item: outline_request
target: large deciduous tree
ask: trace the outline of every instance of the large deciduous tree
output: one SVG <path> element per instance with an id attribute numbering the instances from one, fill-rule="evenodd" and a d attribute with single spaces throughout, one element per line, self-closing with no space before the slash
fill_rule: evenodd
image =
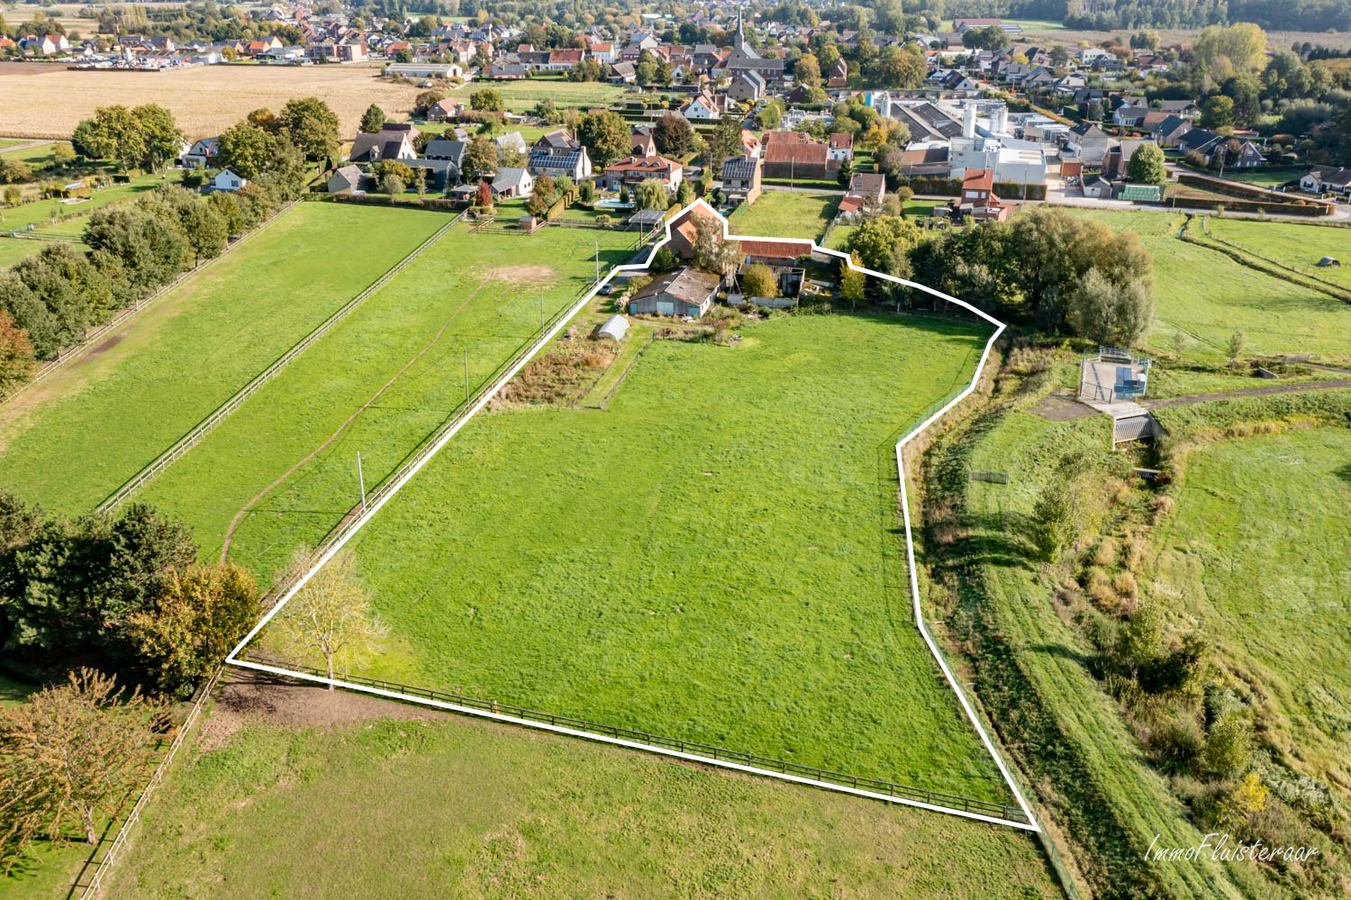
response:
<path id="1" fill-rule="evenodd" d="M 630 133 L 621 116 L 611 111 L 605 110 L 587 114 L 582 118 L 577 130 L 577 138 L 587 149 L 594 166 L 598 169 L 603 169 L 630 153 Z"/>
<path id="2" fill-rule="evenodd" d="M 658 119 L 653 130 L 653 138 L 657 149 L 662 155 L 679 157 L 693 149 L 695 137 L 692 125 L 682 116 L 668 112 Z"/>
<path id="3" fill-rule="evenodd" d="M 1127 179 L 1135 183 L 1157 185 L 1163 184 L 1167 179 L 1164 154 L 1158 146 L 1151 142 L 1145 142 L 1135 149 L 1127 166 Z"/>
<path id="4" fill-rule="evenodd" d="M 290 141 L 308 160 L 321 160 L 333 155 L 339 147 L 338 135 L 339 123 L 338 117 L 326 103 L 317 97 L 308 97 L 287 101 L 278 117 L 282 132 Z"/>

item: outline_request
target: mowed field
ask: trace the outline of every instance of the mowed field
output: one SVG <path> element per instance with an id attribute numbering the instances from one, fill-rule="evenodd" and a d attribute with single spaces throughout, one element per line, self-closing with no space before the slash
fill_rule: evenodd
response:
<path id="1" fill-rule="evenodd" d="M 356 135 L 362 112 L 375 102 L 396 118 L 411 109 L 418 88 L 379 80 L 379 65 L 333 65 L 302 67 L 242 65 L 207 66 L 157 73 L 67 70 L 63 64 L 0 63 L 0 134 L 33 137 L 65 137 L 98 106 L 156 103 L 170 110 L 189 138 L 215 135 L 262 106 L 276 111 L 289 99 L 315 95 L 326 101 L 339 117 L 343 136 L 350 138 Z"/>
<path id="2" fill-rule="evenodd" d="M 1351 610 L 1345 602 L 1351 576 L 1351 429 L 1320 428 L 1204 444 L 1188 454 L 1175 514 L 1160 528 L 1145 590 L 1181 619 L 1204 623 L 1206 637 L 1216 644 L 1215 659 L 1239 679 L 1257 687 L 1263 717 L 1274 725 L 1265 736 L 1287 764 L 1327 785 L 1339 787 L 1342 801 L 1351 793 L 1351 760 L 1346 751 L 1346 735 L 1351 732 L 1351 664 L 1345 650 L 1351 642 Z"/>
<path id="3" fill-rule="evenodd" d="M 1351 287 L 1351 229 L 1332 227 L 1308 226 L 1214 217 L 1208 218 L 1209 233 L 1249 252 L 1313 277 L 1344 287 Z M 1316 263 L 1326 255 L 1343 263 L 1340 267 L 1317 267 Z"/>
<path id="4" fill-rule="evenodd" d="M 627 87 L 598 82 L 570 82 L 560 79 L 526 79 L 518 81 L 477 81 L 466 84 L 457 91 L 467 99 L 472 92 L 489 88 L 501 94 L 508 109 L 514 112 L 524 112 L 530 110 L 541 100 L 550 97 L 559 108 L 576 107 L 587 109 L 593 107 L 607 107 L 629 92 Z"/>
<path id="5" fill-rule="evenodd" d="M 817 240 L 822 236 L 828 224 L 836 215 L 842 194 L 777 191 L 767 188 L 754 204 L 740 206 L 728 221 L 730 233 L 752 236 L 783 237 Z"/>
<path id="6" fill-rule="evenodd" d="M 222 700 L 189 742 L 142 817 L 135 838 L 119 861 L 106 895 L 112 898 L 390 896 L 411 898 L 720 897 L 1033 898 L 1058 896 L 1033 836 L 1015 830 L 788 784 L 749 778 L 559 737 L 450 718 L 407 719 L 409 708 L 312 688 L 295 688 L 306 695 L 274 704 L 272 715 L 242 714 Z M 289 715 L 302 703 L 315 714 Z"/>
<path id="7" fill-rule="evenodd" d="M 0 484 L 54 512 L 78 514 L 94 507 L 341 306 L 445 223 L 445 215 L 384 208 L 310 203 L 292 209 L 122 326 L 85 356 L 0 408 Z"/>
<path id="8" fill-rule="evenodd" d="M 465 398 L 465 362 L 471 393 L 519 348 L 538 337 L 541 308 L 548 318 L 571 304 L 594 280 L 596 242 L 601 248 L 601 272 L 627 258 L 635 236 L 621 232 L 550 228 L 529 236 L 469 232 L 468 226 L 458 224 L 240 407 L 200 443 L 142 490 L 137 497 L 182 516 L 196 533 L 205 559 L 217 560 L 228 541 L 230 559 L 249 567 L 266 582 L 299 544 L 314 546 L 360 499 L 355 456 L 360 452 L 366 489 L 373 489 L 456 410 Z"/>
<path id="9" fill-rule="evenodd" d="M 1317 353 L 1336 358 L 1351 358 L 1351 305 L 1313 290 L 1246 267 L 1219 252 L 1179 240 L 1175 236 L 1184 217 L 1166 213 L 1074 210 L 1074 214 L 1095 219 L 1114 229 L 1136 232 L 1154 259 L 1155 325 L 1144 346 L 1156 353 L 1169 353 L 1175 333 L 1180 329 L 1192 337 L 1187 357 L 1211 363 L 1227 360 L 1227 341 L 1238 330 L 1246 334 L 1245 354 Z M 1254 224 L 1251 240 L 1254 250 L 1271 242 L 1320 240 L 1324 229 L 1313 226 L 1268 222 Z M 1199 233 L 1199 221 L 1191 225 Z"/>
<path id="10" fill-rule="evenodd" d="M 646 347 L 606 410 L 530 407 L 476 417 L 349 543 L 389 636 L 381 646 L 353 656 L 352 671 L 760 754 L 987 800 L 1010 802 L 1007 790 L 921 641 L 908 605 L 895 499 L 894 441 L 922 410 L 970 380 L 988 332 L 948 321 L 840 315 L 780 318 L 754 327 L 738 349 L 660 339 Z M 261 643 L 276 653 L 267 630 Z"/>

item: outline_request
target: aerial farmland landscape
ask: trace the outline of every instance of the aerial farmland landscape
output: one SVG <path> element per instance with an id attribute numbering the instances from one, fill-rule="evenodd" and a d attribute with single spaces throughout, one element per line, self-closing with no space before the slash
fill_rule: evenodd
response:
<path id="1" fill-rule="evenodd" d="M 424 1 L 397 6 L 347 3 L 0 3 L 0 898 L 509 897 L 1326 898 L 1351 896 L 1351 125 L 1351 1 L 1219 0 L 604 4 Z"/>

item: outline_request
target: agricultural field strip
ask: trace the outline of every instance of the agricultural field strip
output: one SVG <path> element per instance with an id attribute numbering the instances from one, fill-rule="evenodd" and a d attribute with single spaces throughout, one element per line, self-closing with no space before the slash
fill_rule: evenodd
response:
<path id="1" fill-rule="evenodd" d="M 721 221 L 725 239 L 746 239 L 795 242 L 793 238 L 765 238 L 730 234 L 727 220 L 701 200 L 695 200 L 678 214 L 667 219 L 665 238 L 653 244 L 645 262 L 617 266 L 596 283 L 488 388 L 466 412 L 353 523 L 280 598 L 228 655 L 227 664 L 476 716 L 755 774 L 1041 833 L 1037 820 L 1011 773 L 961 689 L 924 622 L 919 593 L 903 460 L 903 447 L 974 391 L 993 345 L 1004 330 L 1005 324 L 963 301 L 917 283 L 853 265 L 846 253 L 822 248 L 812 241 L 813 250 L 844 259 L 851 268 L 869 275 L 918 289 L 968 310 L 995 327 L 967 386 L 937 411 L 905 434 L 896 446 L 912 600 L 917 625 L 936 662 L 1028 821 L 1020 822 L 940 806 L 709 757 L 412 695 L 286 669 L 241 658 L 242 651 L 295 594 L 410 480 L 543 348 L 618 274 L 647 271 L 656 252 L 671 240 L 671 221 L 698 205 Z"/>
<path id="2" fill-rule="evenodd" d="M 140 471 L 97 507 L 98 511 L 105 512 L 114 508 L 199 441 L 255 391 L 274 377 L 296 358 L 331 329 L 447 232 L 463 216 L 456 216 L 436 231 L 420 245 L 359 293 L 226 401 L 178 441 Z"/>
<path id="3" fill-rule="evenodd" d="M 97 339 L 148 307 L 192 276 L 198 274 L 204 266 L 209 265 L 266 228 L 296 206 L 301 201 L 294 201 L 278 211 L 267 220 L 226 247 L 224 252 L 185 271 L 173 280 L 131 306 L 121 311 L 110 320 L 86 334 L 80 344 L 66 350 L 61 355 L 40 367 L 29 380 L 7 395 L 0 398 L 0 405 L 42 380 L 53 372 L 65 365 L 80 358 L 97 343 Z"/>

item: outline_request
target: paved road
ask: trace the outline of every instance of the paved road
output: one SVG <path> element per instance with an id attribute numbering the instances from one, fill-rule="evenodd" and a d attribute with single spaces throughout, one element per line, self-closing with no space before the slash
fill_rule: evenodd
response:
<path id="1" fill-rule="evenodd" d="M 53 143 L 55 142 L 50 139 L 45 140 L 36 140 L 25 143 L 0 148 L 0 153 L 7 154 L 18 151 L 21 151 Z"/>

